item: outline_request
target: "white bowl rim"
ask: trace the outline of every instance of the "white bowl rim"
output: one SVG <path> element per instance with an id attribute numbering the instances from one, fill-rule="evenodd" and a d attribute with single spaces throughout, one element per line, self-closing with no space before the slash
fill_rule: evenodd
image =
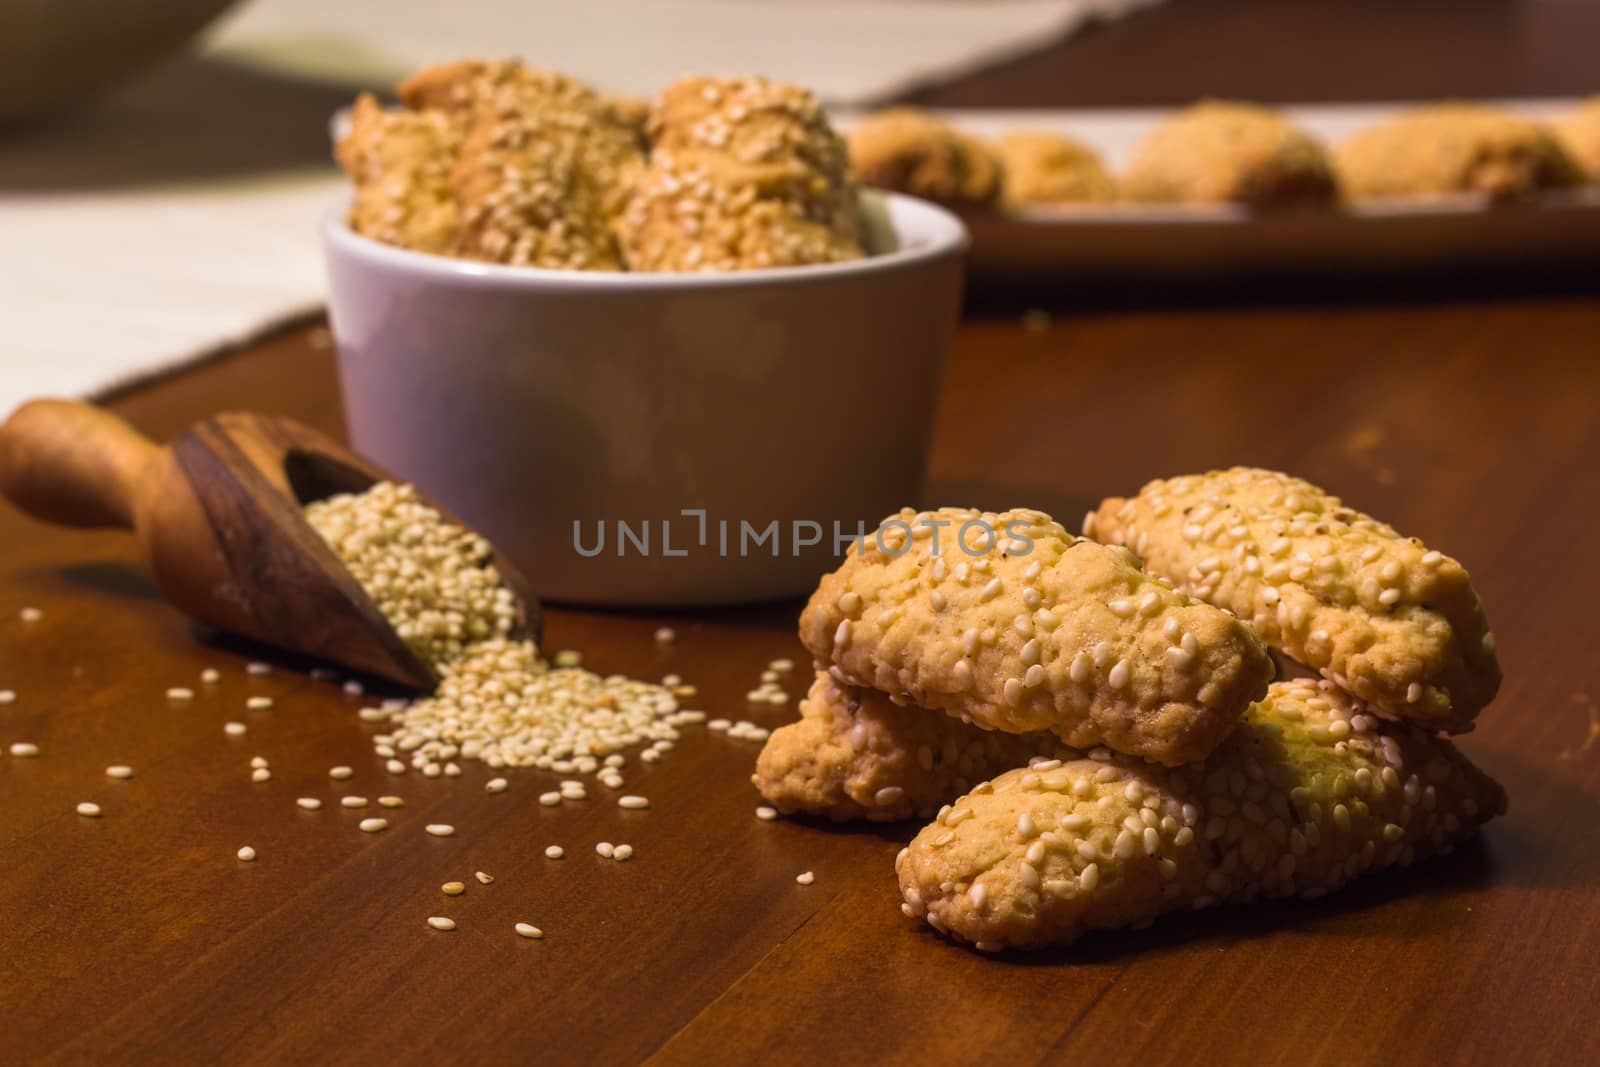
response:
<path id="1" fill-rule="evenodd" d="M 496 264 L 421 252 L 389 245 L 351 230 L 346 222 L 350 197 L 346 196 L 326 214 L 322 227 L 325 243 L 356 258 L 438 279 L 504 288 L 599 290 L 646 289 L 656 291 L 721 289 L 832 280 L 895 271 L 967 251 L 971 238 L 961 218 L 934 203 L 904 194 L 864 188 L 862 197 L 880 202 L 892 230 L 903 239 L 918 240 L 916 245 L 858 259 L 826 264 L 714 272 L 647 272 L 570 270 Z"/>

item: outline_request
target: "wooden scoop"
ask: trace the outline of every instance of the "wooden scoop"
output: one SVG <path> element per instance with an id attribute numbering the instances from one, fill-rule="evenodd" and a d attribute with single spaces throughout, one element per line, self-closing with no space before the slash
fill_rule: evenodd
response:
<path id="1" fill-rule="evenodd" d="M 246 413 L 226 413 L 197 423 L 165 447 L 155 445 L 114 414 L 81 402 L 44 399 L 25 403 L 0 429 L 0 491 L 22 510 L 47 521 L 82 527 L 119 527 L 134 530 L 159 588 L 183 612 L 215 627 L 428 691 L 438 682 L 433 669 L 408 648 L 350 572 L 304 518 L 303 504 L 338 493 L 362 491 L 378 480 L 398 480 L 329 439 L 292 420 Z M 518 603 L 522 635 L 540 638 L 540 608 L 519 572 L 496 552 L 492 562 Z"/>

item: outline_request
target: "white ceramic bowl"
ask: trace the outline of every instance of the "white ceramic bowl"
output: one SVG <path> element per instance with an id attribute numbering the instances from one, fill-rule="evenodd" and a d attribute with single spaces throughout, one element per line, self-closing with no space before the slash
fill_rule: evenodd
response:
<path id="1" fill-rule="evenodd" d="M 395 249 L 350 231 L 341 206 L 324 223 L 332 324 L 352 445 L 469 521 L 522 569 L 539 595 L 556 601 L 619 606 L 695 606 L 767 600 L 808 592 L 835 556 L 835 522 L 844 538 L 919 497 L 935 400 L 960 303 L 965 230 L 953 214 L 909 197 L 868 192 L 874 255 L 849 263 L 719 274 L 589 273 L 495 266 Z"/>

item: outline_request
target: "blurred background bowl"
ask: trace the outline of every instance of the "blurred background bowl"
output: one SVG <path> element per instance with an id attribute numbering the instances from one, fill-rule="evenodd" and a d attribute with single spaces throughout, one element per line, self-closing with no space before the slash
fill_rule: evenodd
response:
<path id="1" fill-rule="evenodd" d="M 155 63 L 191 40 L 237 0 L 0 0 L 0 124 L 42 118 L 111 86 Z"/>

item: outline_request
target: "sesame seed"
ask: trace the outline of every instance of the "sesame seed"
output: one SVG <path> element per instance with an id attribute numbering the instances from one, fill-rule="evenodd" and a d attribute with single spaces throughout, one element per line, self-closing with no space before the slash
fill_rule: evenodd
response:
<path id="1" fill-rule="evenodd" d="M 602 841 L 596 844 L 595 849 L 596 853 L 605 858 L 612 858 L 614 851 L 614 847 L 610 842 Z"/>
<path id="2" fill-rule="evenodd" d="M 474 875 L 475 879 L 481 884 L 486 885 L 493 883 L 495 879 L 490 875 L 482 871 L 476 871 Z"/>
<path id="3" fill-rule="evenodd" d="M 97 818 L 101 815 L 102 811 L 99 805 L 95 803 L 86 801 L 78 804 L 75 810 L 78 815 L 90 818 Z"/>
<path id="4" fill-rule="evenodd" d="M 348 695 L 355 696 L 359 696 L 364 694 L 364 688 L 360 682 L 352 679 L 344 682 L 342 688 L 343 692 Z"/>
<path id="5" fill-rule="evenodd" d="M 245 862 L 253 862 L 257 856 L 256 850 L 252 847 L 247 845 L 238 849 L 236 855 L 239 860 Z"/>
<path id="6" fill-rule="evenodd" d="M 1125 688 L 1130 679 L 1130 667 L 1127 659 L 1121 659 L 1111 669 L 1108 675 L 1108 682 L 1111 688 L 1118 690 Z"/>
<path id="7" fill-rule="evenodd" d="M 356 809 L 365 807 L 369 804 L 366 797 L 350 795 L 341 797 L 340 802 L 341 806 L 348 809 Z"/>
<path id="8" fill-rule="evenodd" d="M 793 670 L 795 665 L 793 659 L 783 658 L 771 660 L 768 666 L 772 670 L 781 673 L 787 673 Z"/>
<path id="9" fill-rule="evenodd" d="M 432 929 L 443 932 L 454 931 L 457 925 L 455 921 L 449 917 L 437 916 L 432 916 L 427 919 L 427 923 Z"/>
<path id="10" fill-rule="evenodd" d="M 762 821 L 773 821 L 777 819 L 779 815 L 778 811 L 772 807 L 763 805 L 756 808 L 755 813 L 757 818 Z"/>
<path id="11" fill-rule="evenodd" d="M 327 775 L 332 779 L 337 780 L 346 780 L 352 777 L 354 771 L 348 766 L 341 765 L 330 768 Z"/>
<path id="12" fill-rule="evenodd" d="M 263 783 L 269 781 L 272 777 L 270 769 L 265 767 L 253 769 L 251 773 L 251 781 L 257 783 Z"/>
<path id="13" fill-rule="evenodd" d="M 252 757 L 250 761 L 250 767 L 253 769 L 260 769 L 269 767 L 269 762 L 265 757 L 257 755 Z"/>
<path id="14" fill-rule="evenodd" d="M 132 777 L 133 773 L 132 768 L 124 765 L 113 765 L 106 767 L 105 772 L 106 776 L 115 779 L 125 780 Z"/>
<path id="15" fill-rule="evenodd" d="M 504 778 L 499 777 L 489 780 L 485 785 L 485 791 L 492 794 L 503 792 L 508 788 L 508 781 Z"/>
<path id="16" fill-rule="evenodd" d="M 519 922 L 514 925 L 514 930 L 519 936 L 529 939 L 542 939 L 544 935 L 541 929 L 531 924 L 524 922 Z"/>
<path id="17" fill-rule="evenodd" d="M 553 860 L 558 860 L 564 857 L 564 849 L 558 845 L 551 845 L 546 848 L 544 853 L 547 858 Z"/>
<path id="18" fill-rule="evenodd" d="M 466 885 L 460 881 L 451 881 L 445 883 L 440 887 L 443 894 L 450 896 L 458 896 L 462 894 L 466 891 Z"/>
<path id="19" fill-rule="evenodd" d="M 205 668 L 200 674 L 200 679 L 203 683 L 208 685 L 215 684 L 220 681 L 220 671 L 214 668 Z"/>
<path id="20" fill-rule="evenodd" d="M 227 735 L 236 737 L 244 735 L 247 731 L 247 727 L 243 722 L 231 721 L 224 724 L 224 730 Z"/>
<path id="21" fill-rule="evenodd" d="M 322 800 L 312 797 L 299 797 L 296 802 L 299 807 L 304 810 L 313 811 L 319 810 L 322 806 Z"/>
<path id="22" fill-rule="evenodd" d="M 634 810 L 644 809 L 649 807 L 649 801 L 646 797 L 634 795 L 624 795 L 618 799 L 618 806 L 625 809 Z"/>
<path id="23" fill-rule="evenodd" d="M 814 872 L 808 870 L 797 875 L 795 880 L 799 885 L 808 886 L 814 883 L 815 879 Z"/>
<path id="24" fill-rule="evenodd" d="M 27 623 L 31 623 L 39 621 L 43 618 L 43 614 L 42 610 L 36 607 L 28 606 L 22 608 L 19 613 L 21 621 Z"/>
<path id="25" fill-rule="evenodd" d="M 453 826 L 448 824 L 429 824 L 425 827 L 425 831 L 430 835 L 440 837 L 445 837 L 452 836 L 455 831 Z"/>
<path id="26" fill-rule="evenodd" d="M 400 760 L 391 758 L 387 762 L 385 766 L 388 773 L 392 775 L 397 775 L 405 773 L 406 769 L 406 765 Z"/>
<path id="27" fill-rule="evenodd" d="M 398 808 L 404 806 L 404 799 L 398 796 L 386 795 L 377 798 L 377 803 L 381 806 L 387 808 Z"/>
<path id="28" fill-rule="evenodd" d="M 388 827 L 388 823 L 386 819 L 380 818 L 368 818 L 363 820 L 358 824 L 358 828 L 364 833 L 375 833 L 384 830 Z"/>
<path id="29" fill-rule="evenodd" d="M 274 702 L 271 697 L 263 696 L 253 696 L 247 699 L 246 705 L 247 710 L 269 710 L 274 706 Z"/>
<path id="30" fill-rule="evenodd" d="M 194 691 L 186 687 L 171 687 L 166 690 L 166 695 L 169 700 L 178 701 L 188 701 L 194 699 Z"/>
<path id="31" fill-rule="evenodd" d="M 657 629 L 654 634 L 654 639 L 656 643 L 663 645 L 673 643 L 677 636 L 673 628 L 664 626 Z"/>
<path id="32" fill-rule="evenodd" d="M 559 792 L 552 791 L 543 793 L 539 797 L 539 803 L 544 806 L 550 807 L 559 806 L 562 802 L 562 794 Z"/>
<path id="33" fill-rule="evenodd" d="M 623 843 L 615 846 L 613 850 L 612 857 L 615 861 L 623 862 L 629 860 L 634 854 L 634 848 L 629 844 Z"/>

